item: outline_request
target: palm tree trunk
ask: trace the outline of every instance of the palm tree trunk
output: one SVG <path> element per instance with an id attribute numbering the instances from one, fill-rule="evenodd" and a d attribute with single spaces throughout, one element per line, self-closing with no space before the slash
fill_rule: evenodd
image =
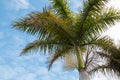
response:
<path id="1" fill-rule="evenodd" d="M 88 72 L 83 69 L 79 71 L 79 80 L 90 80 L 90 78 Z"/>
<path id="2" fill-rule="evenodd" d="M 78 63 L 78 67 L 79 69 L 83 69 L 85 66 L 83 59 L 83 57 L 81 51 L 79 47 L 76 47 L 77 54 L 76 52 L 76 54 Z"/>

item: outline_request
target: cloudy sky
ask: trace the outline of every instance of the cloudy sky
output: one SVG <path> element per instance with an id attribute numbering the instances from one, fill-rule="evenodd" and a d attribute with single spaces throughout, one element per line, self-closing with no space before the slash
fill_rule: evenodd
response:
<path id="1" fill-rule="evenodd" d="M 48 6 L 49 5 L 49 1 L 47 0 L 0 0 L 0 80 L 78 80 L 78 76 L 76 71 L 72 71 L 68 72 L 67 71 L 63 71 L 62 68 L 61 62 L 59 62 L 55 63 L 52 70 L 48 72 L 46 63 L 46 56 L 42 55 L 42 51 L 37 54 L 31 54 L 27 56 L 21 56 L 20 58 L 19 54 L 24 46 L 28 43 L 34 40 L 34 37 L 31 36 L 25 33 L 23 33 L 14 29 L 13 29 L 11 25 L 13 21 L 21 17 L 23 17 L 29 13 L 33 11 L 41 11 L 44 6 Z M 117 23 L 115 26 L 106 32 L 109 36 L 115 40 L 115 42 L 119 41 L 120 39 L 120 23 Z M 72 10 L 77 11 L 78 7 L 80 7 L 80 0 L 71 0 Z M 120 9 L 120 1 L 118 0 L 111 0 L 109 4 L 106 5 L 111 6 L 113 6 L 118 9 Z M 114 80 L 113 78 L 106 76 L 108 77 L 102 76 L 101 78 L 101 74 L 93 77 L 93 80 Z"/>

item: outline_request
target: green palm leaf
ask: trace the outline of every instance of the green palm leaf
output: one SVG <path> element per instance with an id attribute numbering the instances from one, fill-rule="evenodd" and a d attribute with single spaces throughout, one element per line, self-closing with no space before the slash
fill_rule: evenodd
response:
<path id="1" fill-rule="evenodd" d="M 33 35 L 38 35 L 38 37 L 42 39 L 48 37 L 48 36 L 52 37 L 51 36 L 55 38 L 56 36 L 56 39 L 61 39 L 59 38 L 64 39 L 62 38 L 69 40 L 71 38 L 72 34 L 72 33 L 69 32 L 72 30 L 69 25 L 69 27 L 67 27 L 65 26 L 69 24 L 68 22 L 67 24 L 67 19 L 62 19 L 57 17 L 57 15 L 55 15 L 50 11 L 46 11 L 41 13 L 40 12 L 36 12 L 31 14 L 25 18 L 24 19 L 20 19 L 13 24 L 14 27 L 18 29 Z"/>
<path id="2" fill-rule="evenodd" d="M 56 14 L 57 13 L 60 17 L 66 18 L 70 18 L 71 16 L 71 10 L 69 8 L 68 4 L 68 0 L 50 0 L 53 8 L 52 8 Z"/>
<path id="3" fill-rule="evenodd" d="M 40 50 L 46 52 L 48 50 L 49 53 L 52 53 L 57 50 L 62 48 L 63 47 L 72 47 L 72 45 L 69 45 L 69 43 L 62 41 L 63 42 L 55 40 L 46 39 L 44 40 L 36 40 L 26 45 L 26 46 L 21 53 L 21 54 L 25 54 L 31 52 L 32 50 L 32 52 Z"/>
<path id="4" fill-rule="evenodd" d="M 77 26 L 78 32 L 77 30 L 77 34 L 79 34 L 79 36 L 82 36 L 82 32 L 84 27 L 83 27 L 87 18 L 90 16 L 92 16 L 94 14 L 99 14 L 99 11 L 100 13 L 102 8 L 108 0 L 87 0 L 84 4 L 82 11 L 80 13 L 80 18 L 78 18 Z"/>

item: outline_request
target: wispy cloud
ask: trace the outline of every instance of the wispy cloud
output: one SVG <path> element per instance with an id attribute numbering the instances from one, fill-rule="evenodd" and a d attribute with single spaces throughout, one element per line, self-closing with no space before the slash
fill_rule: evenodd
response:
<path id="1" fill-rule="evenodd" d="M 8 80 L 12 78 L 16 75 L 16 71 L 15 73 L 12 68 L 6 65 L 1 65 L 0 68 L 0 72 L 1 70 L 0 75 L 0 79 L 4 80 Z"/>
<path id="2" fill-rule="evenodd" d="M 28 74 L 23 74 L 23 75 L 16 78 L 16 80 L 35 80 L 36 75 L 32 73 L 26 73 Z"/>
<path id="3" fill-rule="evenodd" d="M 3 32 L 0 31 L 0 40 L 3 36 Z"/>
<path id="4" fill-rule="evenodd" d="M 11 4 L 12 8 L 16 9 L 17 10 L 24 9 L 28 9 L 30 5 L 29 2 L 29 0 L 11 0 Z"/>

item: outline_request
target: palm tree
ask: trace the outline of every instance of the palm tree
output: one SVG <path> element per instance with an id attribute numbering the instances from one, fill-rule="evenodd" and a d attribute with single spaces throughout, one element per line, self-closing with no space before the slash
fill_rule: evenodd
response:
<path id="1" fill-rule="evenodd" d="M 115 9 L 111 7 L 109 8 L 105 7 L 105 4 L 109 1 L 107 0 L 86 0 L 83 4 L 83 8 L 78 11 L 80 12 L 76 13 L 75 13 L 69 9 L 68 0 L 50 0 L 52 6 L 49 8 L 44 8 L 42 12 L 34 12 L 28 15 L 27 17 L 23 18 L 20 19 L 14 22 L 13 26 L 17 29 L 35 36 L 37 36 L 37 39 L 27 45 L 26 46 L 21 53 L 22 54 L 28 53 L 34 51 L 38 51 L 38 50 L 46 52 L 47 51 L 48 51 L 50 58 L 48 62 L 48 69 L 50 70 L 53 63 L 60 58 L 63 59 L 61 58 L 65 59 L 65 56 L 70 54 L 76 56 L 77 63 L 76 67 L 78 71 L 82 76 L 79 80 L 90 80 L 89 75 L 86 69 L 88 61 L 89 58 L 86 58 L 86 62 L 83 58 L 84 53 L 87 51 L 90 52 L 87 49 L 88 46 L 95 46 L 99 49 L 101 49 L 95 54 L 101 54 L 102 58 L 103 57 L 107 59 L 107 58 L 111 60 L 110 55 L 106 53 L 111 53 L 111 49 L 113 49 L 112 51 L 114 52 L 114 48 L 112 48 L 110 47 L 114 45 L 113 44 L 110 39 L 106 37 L 102 37 L 101 34 L 103 32 L 111 26 L 115 24 L 115 22 L 119 21 L 120 19 L 120 11 Z M 113 69 L 113 65 L 117 63 L 113 61 L 111 61 L 109 67 L 110 65 L 110 71 L 112 68 L 114 72 L 119 71 L 118 67 L 114 67 L 116 69 Z M 93 67 L 91 71 L 95 71 L 98 70 L 98 67 L 105 67 L 103 66 L 98 66 L 93 69 Z M 102 56 L 104 53 L 106 55 Z M 118 50 L 116 47 L 115 49 Z M 120 61 L 115 60 L 118 62 Z M 71 60 L 74 61 L 74 60 L 75 59 Z M 101 53 L 104 52 L 103 54 Z M 110 56 L 105 56 L 108 55 Z"/>

